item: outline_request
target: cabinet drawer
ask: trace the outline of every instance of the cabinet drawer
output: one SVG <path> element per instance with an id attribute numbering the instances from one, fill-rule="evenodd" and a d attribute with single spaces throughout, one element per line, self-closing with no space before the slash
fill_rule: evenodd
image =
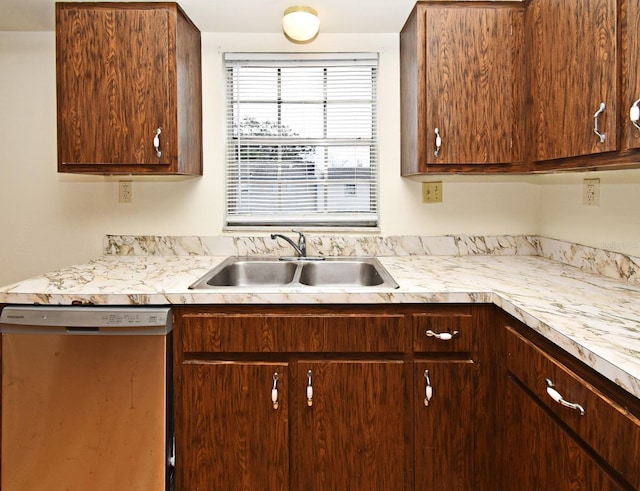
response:
<path id="1" fill-rule="evenodd" d="M 640 419 L 631 414 L 615 401 L 605 395 L 592 385 L 509 327 L 506 329 L 507 369 L 548 408 L 636 489 L 640 489 L 640 467 L 638 463 L 640 448 Z M 556 390 L 568 403 L 577 404 L 585 411 L 581 416 L 580 408 L 566 407 L 554 400 L 548 392 L 548 379 Z"/>
<path id="2" fill-rule="evenodd" d="M 473 327 L 473 317 L 470 310 L 460 311 L 449 309 L 445 311 L 434 313 L 420 313 L 412 315 L 413 331 L 413 350 L 417 352 L 473 352 L 477 350 L 476 338 Z"/>
<path id="3" fill-rule="evenodd" d="M 181 337 L 183 352 L 385 352 L 401 352 L 405 350 L 405 315 L 353 313 L 330 315 L 271 313 L 262 314 L 186 313 L 181 317 L 182 329 Z"/>

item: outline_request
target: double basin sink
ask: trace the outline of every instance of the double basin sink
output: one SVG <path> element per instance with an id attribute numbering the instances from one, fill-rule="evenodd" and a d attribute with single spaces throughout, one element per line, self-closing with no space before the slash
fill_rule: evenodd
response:
<path id="1" fill-rule="evenodd" d="M 324 257 L 304 258 L 229 257 L 190 286 L 189 289 L 207 289 L 237 287 L 357 287 L 381 287 L 398 288 L 398 285 L 376 258 Z"/>

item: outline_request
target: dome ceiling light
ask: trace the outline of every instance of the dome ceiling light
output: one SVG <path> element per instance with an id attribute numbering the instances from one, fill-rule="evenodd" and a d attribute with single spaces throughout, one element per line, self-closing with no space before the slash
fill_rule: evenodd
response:
<path id="1" fill-rule="evenodd" d="M 293 6 L 286 9 L 282 21 L 282 26 L 285 36 L 292 42 L 300 44 L 308 43 L 314 40 L 317 36 L 319 31 L 320 21 L 316 10 L 307 6 Z"/>

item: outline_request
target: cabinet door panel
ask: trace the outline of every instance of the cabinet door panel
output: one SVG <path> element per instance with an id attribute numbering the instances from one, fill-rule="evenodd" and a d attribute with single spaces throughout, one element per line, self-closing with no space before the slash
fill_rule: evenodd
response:
<path id="1" fill-rule="evenodd" d="M 513 163 L 512 151 L 513 121 L 513 88 L 512 84 L 513 56 L 511 45 L 512 14 L 511 9 L 460 7 L 429 7 L 426 11 L 426 103 L 427 161 L 432 164 L 463 163 Z M 438 128 L 442 141 L 442 146 L 438 156 L 434 155 L 435 128 Z"/>
<path id="2" fill-rule="evenodd" d="M 593 154 L 616 150 L 618 109 L 617 105 L 616 0 L 532 0 L 527 8 L 526 33 L 527 57 L 530 69 L 529 84 L 529 98 L 531 105 L 530 143 L 533 161 Z M 594 116 L 602 101 L 607 108 L 598 119 L 598 130 L 607 137 L 602 144 L 594 131 L 595 123 Z"/>
<path id="3" fill-rule="evenodd" d="M 184 388 L 182 393 L 176 392 L 179 410 L 176 416 L 177 466 L 177 489 L 190 490 L 289 490 L 289 473 L 288 380 L 287 364 L 257 363 L 214 362 L 186 364 L 181 368 Z M 278 373 L 278 408 L 274 409 L 271 397 L 274 372 Z"/>
<path id="4" fill-rule="evenodd" d="M 629 149 L 640 148 L 640 130 L 630 122 L 629 112 L 634 103 L 640 99 L 640 34 L 638 30 L 640 23 L 640 3 L 636 0 L 620 0 L 621 10 L 621 20 L 622 32 L 621 36 L 622 42 L 621 48 L 622 52 L 622 98 L 623 106 L 621 110 L 623 118 L 623 149 Z"/>
<path id="5" fill-rule="evenodd" d="M 56 40 L 57 48 L 58 150 L 60 164 L 167 164 L 175 142 L 172 125 L 166 116 L 169 97 L 169 16 L 167 10 L 95 8 L 72 8 L 62 8 L 58 11 Z M 162 127 L 161 142 L 163 157 L 157 158 L 153 145 L 153 138 L 157 127 Z"/>
<path id="6" fill-rule="evenodd" d="M 595 462 L 585 450 L 542 410 L 538 403 L 529 397 L 513 378 L 508 377 L 506 394 L 508 402 L 507 420 L 508 446 L 513 452 L 505 452 L 506 460 L 503 467 L 507 477 L 504 482 L 509 484 L 512 490 L 531 490 L 535 489 L 561 491 L 579 490 L 590 491 L 622 490 L 627 488 L 619 485 Z"/>
<path id="7" fill-rule="evenodd" d="M 405 469 L 407 445 L 405 439 L 405 388 L 404 363 L 400 361 L 299 361 L 297 368 L 297 386 L 292 398 L 299 399 L 299 416 L 295 439 L 297 462 L 296 474 L 298 482 L 291 488 L 309 491 L 339 490 L 382 491 L 406 489 L 405 478 Z M 312 370 L 313 404 L 309 407 L 306 402 L 307 371 Z"/>
<path id="8" fill-rule="evenodd" d="M 479 430 L 473 423 L 475 403 L 474 398 L 478 384 L 478 365 L 468 361 L 426 361 L 415 363 L 414 379 L 416 384 L 414 401 L 415 419 L 415 489 L 451 491 L 458 490 L 483 489 L 483 482 L 475 482 L 474 462 L 475 436 Z M 429 371 L 429 379 L 432 389 L 432 396 L 427 407 L 424 402 L 425 394 L 425 370 Z"/>

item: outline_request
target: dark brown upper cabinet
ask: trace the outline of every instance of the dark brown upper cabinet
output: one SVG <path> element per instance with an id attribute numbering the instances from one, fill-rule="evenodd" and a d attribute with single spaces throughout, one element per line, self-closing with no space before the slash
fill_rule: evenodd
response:
<path id="1" fill-rule="evenodd" d="M 56 3 L 57 135 L 59 172 L 104 174 L 183 175 L 202 175 L 201 43 L 199 31 L 176 3 L 87 3 Z"/>
<path id="2" fill-rule="evenodd" d="M 464 172 L 469 173 L 502 172 L 524 170 L 523 66 L 522 52 L 524 15 L 522 2 L 502 2 L 495 4 L 484 2 L 417 2 L 400 34 L 401 94 L 401 155 L 403 176 L 430 173 Z"/>
<path id="3" fill-rule="evenodd" d="M 533 162 L 596 154 L 614 151 L 618 148 L 618 94 L 617 90 L 618 66 L 616 33 L 617 17 L 616 0 L 531 0 L 526 11 L 526 52 L 528 67 L 528 100 L 530 104 L 528 137 L 530 157 Z"/>
<path id="4" fill-rule="evenodd" d="M 525 49 L 527 64 L 527 110 L 528 118 L 527 141 L 531 171 L 580 170 L 637 167 L 640 160 L 640 63 L 638 26 L 640 22 L 640 6 L 637 0 L 531 0 L 527 7 L 525 25 Z"/>

